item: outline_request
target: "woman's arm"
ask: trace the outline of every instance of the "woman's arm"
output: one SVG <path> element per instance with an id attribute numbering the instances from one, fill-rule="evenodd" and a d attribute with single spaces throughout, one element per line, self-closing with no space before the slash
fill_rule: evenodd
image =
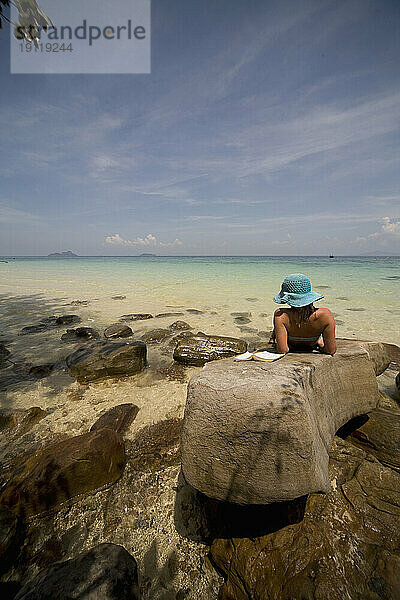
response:
<path id="1" fill-rule="evenodd" d="M 287 339 L 287 330 L 284 323 L 285 313 L 281 309 L 277 309 L 274 314 L 274 329 L 276 344 L 276 349 L 278 353 L 285 353 L 289 352 L 289 349 Z"/>
<path id="2" fill-rule="evenodd" d="M 332 355 L 334 355 L 337 349 L 335 335 L 335 323 L 333 315 L 329 312 L 330 313 L 326 315 L 327 323 L 322 333 L 324 344 L 322 348 L 320 348 L 321 352 Z"/>

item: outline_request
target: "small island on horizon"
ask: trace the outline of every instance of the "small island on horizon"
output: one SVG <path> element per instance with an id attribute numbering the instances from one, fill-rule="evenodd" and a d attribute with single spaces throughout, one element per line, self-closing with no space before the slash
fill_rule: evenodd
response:
<path id="1" fill-rule="evenodd" d="M 65 257 L 69 258 L 78 257 L 78 255 L 69 250 L 68 251 L 58 252 L 48 254 L 48 257 L 61 258 L 65 258 Z"/>
<path id="2" fill-rule="evenodd" d="M 156 257 L 157 255 L 153 253 L 141 253 L 141 254 L 137 256 L 141 257 Z"/>

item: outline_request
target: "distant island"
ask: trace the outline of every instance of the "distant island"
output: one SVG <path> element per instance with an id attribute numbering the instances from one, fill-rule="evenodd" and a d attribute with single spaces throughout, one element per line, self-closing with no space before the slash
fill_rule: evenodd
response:
<path id="1" fill-rule="evenodd" d="M 158 255 L 151 253 L 143 253 L 138 256 L 142 257 L 155 257 Z"/>
<path id="2" fill-rule="evenodd" d="M 70 251 L 65 251 L 60 253 L 58 252 L 52 253 L 48 255 L 48 257 L 63 258 L 67 257 L 68 258 L 78 257 L 78 255 L 69 250 Z"/>

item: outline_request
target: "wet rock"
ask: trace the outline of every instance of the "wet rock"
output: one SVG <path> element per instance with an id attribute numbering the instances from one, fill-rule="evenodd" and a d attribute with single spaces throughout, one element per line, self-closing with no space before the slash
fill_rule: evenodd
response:
<path id="1" fill-rule="evenodd" d="M 33 427 L 37 423 L 47 415 L 47 412 L 38 407 L 32 407 L 26 410 L 22 409 L 0 409 L 0 431 L 9 430 L 16 430 L 19 435 L 23 435 Z"/>
<path id="2" fill-rule="evenodd" d="M 80 327 L 73 329 L 67 329 L 67 332 L 61 336 L 61 341 L 80 341 L 98 339 L 99 335 L 98 331 L 90 327 L 83 326 L 85 327 Z"/>
<path id="3" fill-rule="evenodd" d="M 52 444 L 27 459 L 22 472 L 16 474 L 7 484 L 2 492 L 0 499 L 1 503 L 7 506 L 20 516 L 24 517 L 34 515 L 55 508 L 65 501 L 77 495 L 91 491 L 116 481 L 122 473 L 125 463 L 124 445 L 118 433 L 109 429 L 101 429 Z"/>
<path id="4" fill-rule="evenodd" d="M 7 349 L 3 343 L 0 343 L 0 366 L 4 366 L 2 365 L 7 362 L 8 358 L 11 354 L 11 352 Z"/>
<path id="5" fill-rule="evenodd" d="M 126 322 L 126 321 L 147 320 L 153 318 L 153 315 L 149 313 L 133 313 L 129 314 L 123 315 L 120 317 L 120 321 Z"/>
<path id="6" fill-rule="evenodd" d="M 258 301 L 258 298 L 254 297 L 248 297 L 244 299 L 247 301 L 252 302 Z"/>
<path id="7" fill-rule="evenodd" d="M 252 538 L 216 539 L 211 548 L 211 557 L 218 569 L 224 573 L 226 581 L 220 593 L 222 600 L 317 599 L 342 600 L 346 598 L 398 600 L 400 591 L 398 571 L 400 565 L 399 546 L 399 528 L 400 474 L 392 469 L 386 468 L 364 452 L 354 447 L 349 443 L 335 438 L 329 467 L 331 480 L 334 484 L 334 490 L 328 494 L 311 494 L 307 501 L 304 517 L 298 524 L 289 525 L 270 534 Z"/>
<path id="8" fill-rule="evenodd" d="M 81 322 L 81 318 L 77 315 L 61 315 L 63 316 L 56 317 L 55 322 L 57 326 L 65 325 L 69 325 Z"/>
<path id="9" fill-rule="evenodd" d="M 359 307 L 361 308 L 347 308 L 344 310 L 355 312 L 362 312 L 366 310 L 367 309 L 363 308 Z"/>
<path id="10" fill-rule="evenodd" d="M 400 372 L 399 372 L 396 377 L 395 380 L 395 384 L 398 392 L 400 392 Z"/>
<path id="11" fill-rule="evenodd" d="M 72 306 L 77 305 L 81 305 L 85 306 L 89 304 L 89 301 L 87 300 L 75 300 L 70 303 Z"/>
<path id="12" fill-rule="evenodd" d="M 43 323 L 41 324 L 33 325 L 24 327 L 21 331 L 19 335 L 25 335 L 39 333 L 44 331 L 48 329 L 48 326 Z"/>
<path id="13" fill-rule="evenodd" d="M 194 314 L 204 314 L 204 311 L 197 309 L 186 309 L 186 312 Z"/>
<path id="14" fill-rule="evenodd" d="M 160 313 L 154 316 L 157 318 L 173 317 L 177 316 L 181 316 L 185 313 L 181 312 L 168 312 L 164 313 Z"/>
<path id="15" fill-rule="evenodd" d="M 21 522 L 15 514 L 10 509 L 3 505 L 0 505 L 0 574 L 5 573 L 12 565 L 18 554 L 20 544 L 22 540 L 23 528 Z"/>
<path id="16" fill-rule="evenodd" d="M 186 322 L 185 321 L 177 320 L 169 326 L 170 330 L 175 331 L 179 331 L 192 329 L 190 325 Z"/>
<path id="17" fill-rule="evenodd" d="M 197 334 L 178 341 L 173 354 L 175 360 L 184 364 L 202 366 L 207 362 L 212 361 L 242 353 L 247 350 L 247 343 L 243 340 L 231 337 L 208 335 L 201 332 Z"/>
<path id="18" fill-rule="evenodd" d="M 132 329 L 128 326 L 120 323 L 116 323 L 111 325 L 105 329 L 104 334 L 105 338 L 123 338 L 128 337 L 133 335 Z"/>
<path id="19" fill-rule="evenodd" d="M 47 571 L 43 571 L 23 587 L 16 596 L 15 600 L 131 600 L 139 600 L 138 570 L 136 560 L 121 546 L 109 543 L 102 543 L 70 560 L 53 564 Z"/>
<path id="20" fill-rule="evenodd" d="M 29 370 L 29 375 L 34 378 L 37 379 L 41 379 L 46 377 L 50 375 L 52 372 L 54 368 L 54 364 L 43 364 L 41 365 L 36 365 L 32 366 Z"/>
<path id="21" fill-rule="evenodd" d="M 236 317 L 234 320 L 235 323 L 238 324 L 246 324 L 251 322 L 251 319 L 247 317 Z"/>
<path id="22" fill-rule="evenodd" d="M 151 330 L 147 332 L 141 336 L 141 340 L 142 340 L 147 343 L 158 343 L 162 341 L 172 333 L 169 329 L 156 328 L 158 329 Z"/>
<path id="23" fill-rule="evenodd" d="M 367 413 L 377 406 L 379 398 L 375 369 L 390 362 L 383 344 L 376 343 L 338 341 L 338 350 L 334 357 L 317 353 L 289 354 L 274 363 L 252 362 L 238 363 L 231 359 L 208 364 L 189 382 L 182 439 L 182 467 L 185 478 L 194 488 L 212 498 L 244 504 L 264 504 L 288 500 L 313 492 L 330 492 L 328 473 L 328 454 L 335 432 L 345 423 L 357 415 Z"/>
<path id="24" fill-rule="evenodd" d="M 70 373 L 81 383 L 89 382 L 108 377 L 114 377 L 132 375 L 142 370 L 146 365 L 146 346 L 142 341 L 122 342 L 105 341 L 92 342 L 79 348 L 67 357 L 66 362 Z"/>
<path id="25" fill-rule="evenodd" d="M 107 411 L 99 417 L 97 421 L 91 426 L 90 431 L 97 431 L 101 429 L 110 429 L 119 433 L 123 433 L 131 424 L 137 416 L 139 409 L 137 406 L 131 403 L 127 403 L 116 406 Z"/>
<path id="26" fill-rule="evenodd" d="M 132 442 L 127 442 L 127 454 L 130 467 L 140 471 L 158 471 L 162 468 L 179 464 L 180 458 L 180 441 L 182 429 L 182 419 L 175 418 L 159 422 L 153 425 L 150 425 L 140 430 Z"/>
<path id="27" fill-rule="evenodd" d="M 124 295 L 116 295 L 118 296 L 113 296 L 112 299 L 115 300 L 122 300 L 126 299 L 126 296 Z"/>
<path id="28" fill-rule="evenodd" d="M 249 312 L 233 312 L 232 311 L 231 316 L 238 318 L 251 318 L 252 314 Z"/>

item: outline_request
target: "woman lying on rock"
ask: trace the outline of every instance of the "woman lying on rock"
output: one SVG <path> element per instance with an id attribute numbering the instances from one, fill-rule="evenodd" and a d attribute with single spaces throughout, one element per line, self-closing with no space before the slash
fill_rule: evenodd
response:
<path id="1" fill-rule="evenodd" d="M 270 343 L 276 342 L 276 352 L 285 353 L 292 351 L 309 351 L 316 349 L 323 353 L 332 355 L 336 352 L 335 323 L 332 313 L 326 308 L 314 308 L 313 302 L 319 300 L 325 296 L 312 291 L 310 281 L 304 274 L 291 274 L 283 280 L 281 291 L 274 297 L 274 301 L 279 304 L 289 304 L 290 308 L 278 308 L 274 314 L 274 329 L 271 336 Z"/>

